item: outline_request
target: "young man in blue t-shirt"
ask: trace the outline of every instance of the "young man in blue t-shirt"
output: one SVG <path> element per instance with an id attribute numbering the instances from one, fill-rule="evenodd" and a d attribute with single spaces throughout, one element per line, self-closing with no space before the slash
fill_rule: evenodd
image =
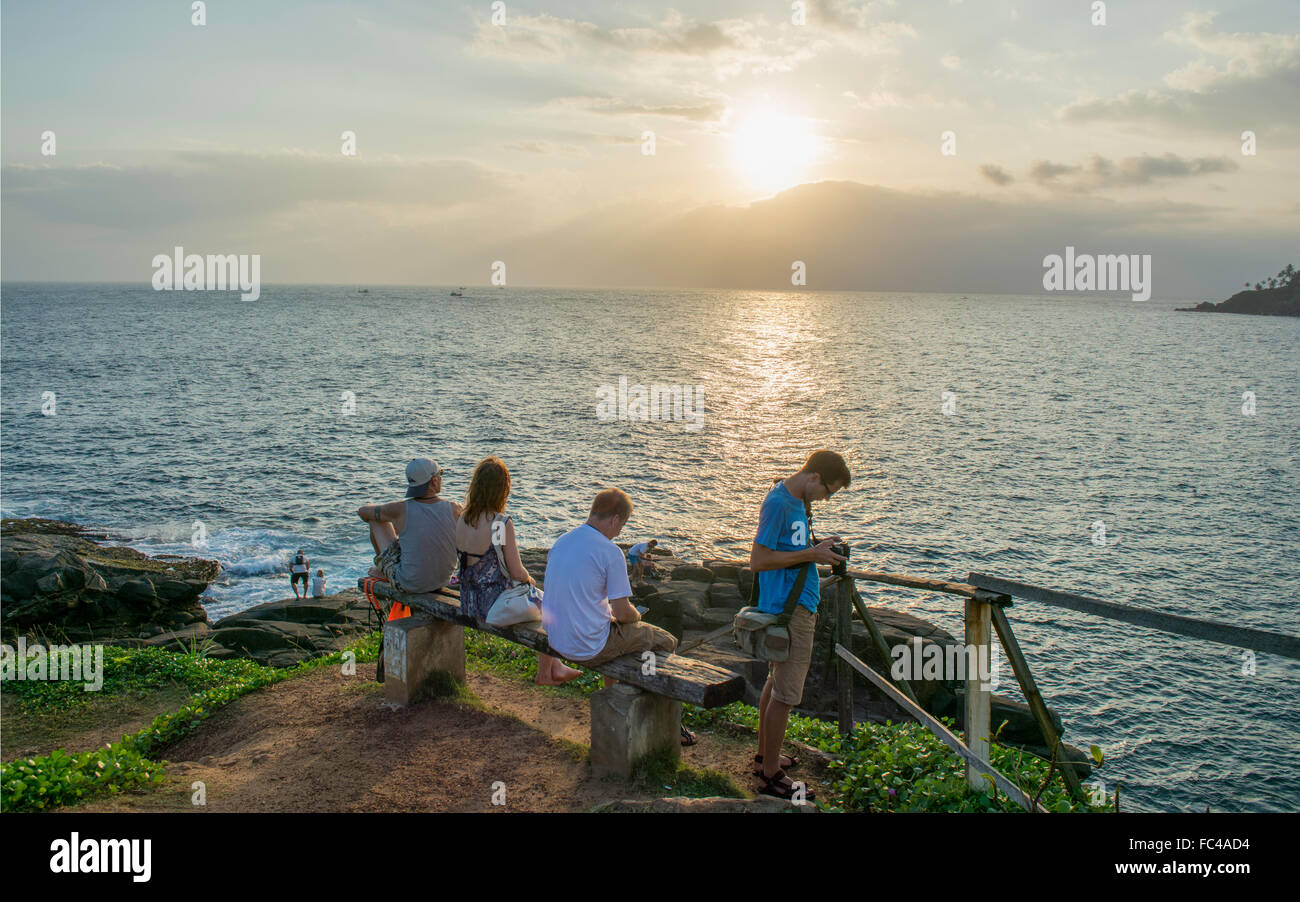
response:
<path id="1" fill-rule="evenodd" d="M 849 485 L 852 478 L 843 457 L 829 450 L 819 450 L 810 455 L 800 471 L 774 485 L 762 504 L 758 530 L 751 550 L 750 565 L 759 586 L 759 609 L 767 613 L 780 615 L 803 569 L 807 572 L 788 627 L 790 635 L 790 655 L 785 662 L 769 664 L 769 674 L 760 699 L 759 743 L 754 772 L 759 777 L 761 793 L 789 799 L 794 795 L 794 787 L 784 771 L 797 765 L 797 760 L 780 753 L 791 708 L 800 703 L 810 662 L 820 594 L 816 564 L 831 564 L 846 560 L 830 548 L 840 539 L 834 535 L 813 545 L 808 513 L 811 503 L 823 500 Z M 809 790 L 805 798 L 812 799 L 815 795 Z"/>

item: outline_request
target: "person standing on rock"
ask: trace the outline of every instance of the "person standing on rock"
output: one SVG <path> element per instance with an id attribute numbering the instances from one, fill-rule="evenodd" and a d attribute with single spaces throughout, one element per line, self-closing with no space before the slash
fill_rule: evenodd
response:
<path id="1" fill-rule="evenodd" d="M 309 562 L 301 548 L 296 553 L 291 562 L 291 588 L 297 600 L 299 596 L 297 585 L 301 580 L 302 586 L 302 593 L 301 598 L 305 599 L 308 594 L 308 588 Z"/>
<path id="2" fill-rule="evenodd" d="M 460 504 L 439 497 L 443 473 L 430 458 L 414 458 L 406 467 L 407 490 L 405 500 L 361 506 L 357 511 L 359 518 L 370 524 L 370 539 L 375 550 L 375 566 L 370 569 L 369 576 L 386 578 L 396 589 L 415 594 L 433 592 L 447 585 L 456 567 L 455 525 L 462 511 Z"/>
<path id="3" fill-rule="evenodd" d="M 658 543 L 656 539 L 652 539 L 647 542 L 638 543 L 630 547 L 628 551 L 628 558 L 632 568 L 631 578 L 633 586 L 641 583 L 643 575 L 647 566 L 653 571 L 654 563 L 648 560 L 649 552 L 655 548 Z"/>
<path id="4" fill-rule="evenodd" d="M 800 703 L 811 660 L 820 594 L 816 564 L 832 564 L 846 560 L 830 548 L 840 540 L 836 535 L 813 545 L 810 521 L 812 503 L 826 499 L 850 484 L 851 476 L 843 457 L 827 449 L 814 452 L 798 472 L 776 483 L 762 503 L 756 536 L 751 549 L 750 566 L 755 575 L 759 610 L 769 614 L 781 614 L 788 602 L 794 604 L 788 627 L 791 647 L 786 662 L 769 662 L 769 674 L 760 698 L 758 748 L 754 761 L 754 773 L 759 779 L 759 792 L 788 800 L 795 795 L 795 787 L 784 771 L 798 765 L 797 759 L 780 754 L 791 709 Z M 815 794 L 807 790 L 805 797 L 813 800 Z"/>

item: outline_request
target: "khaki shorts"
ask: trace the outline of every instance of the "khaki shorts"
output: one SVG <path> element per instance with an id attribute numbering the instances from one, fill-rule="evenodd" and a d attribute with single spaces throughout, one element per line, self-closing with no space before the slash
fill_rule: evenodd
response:
<path id="1" fill-rule="evenodd" d="M 677 641 L 670 633 L 654 625 L 638 621 L 631 623 L 611 623 L 608 639 L 603 649 L 594 657 L 585 661 L 574 661 L 591 666 L 598 666 L 625 654 L 651 651 L 658 655 L 667 655 L 676 649 Z"/>
<path id="2" fill-rule="evenodd" d="M 801 702 L 806 678 L 810 666 L 817 616 L 800 603 L 795 609 L 788 626 L 790 637 L 790 653 L 786 662 L 769 662 L 769 676 L 767 682 L 771 689 L 771 697 L 787 705 L 796 706 Z"/>

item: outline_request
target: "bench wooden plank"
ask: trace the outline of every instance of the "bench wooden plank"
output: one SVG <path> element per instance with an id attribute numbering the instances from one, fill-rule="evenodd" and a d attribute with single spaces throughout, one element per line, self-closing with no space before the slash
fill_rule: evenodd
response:
<path id="1" fill-rule="evenodd" d="M 669 698 L 706 708 L 719 707 L 744 698 L 745 681 L 743 676 L 708 663 L 674 654 L 657 659 L 654 675 L 643 674 L 640 654 L 628 654 L 596 667 L 578 664 L 614 679 Z M 372 589 L 375 594 L 404 604 L 437 618 L 491 634 L 542 653 L 559 655 L 549 648 L 544 628 L 539 624 L 499 628 L 480 622 L 460 610 L 458 592 L 447 589 L 425 594 L 409 594 L 393 588 L 389 583 L 377 582 Z M 357 580 L 359 588 L 364 588 L 365 578 Z"/>

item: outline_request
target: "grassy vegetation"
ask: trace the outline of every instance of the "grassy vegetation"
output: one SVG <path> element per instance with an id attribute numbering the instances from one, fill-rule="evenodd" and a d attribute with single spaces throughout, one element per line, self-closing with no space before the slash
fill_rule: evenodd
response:
<path id="1" fill-rule="evenodd" d="M 4 690 L 23 712 L 47 715 L 78 710 L 94 695 L 138 696 L 181 685 L 193 694 L 181 708 L 158 716 L 146 728 L 99 749 L 73 755 L 61 750 L 0 764 L 0 811 L 38 811 L 69 805 L 92 797 L 162 783 L 165 762 L 151 757 L 199 726 L 214 711 L 243 695 L 323 666 L 339 665 L 349 650 L 358 662 L 377 660 L 379 632 L 353 642 L 346 650 L 286 668 L 265 667 L 244 659 L 212 660 L 199 645 L 183 653 L 153 648 L 106 648 L 103 693 L 85 693 L 80 685 L 53 681 L 7 682 Z M 1020 811 L 1004 794 L 973 792 L 966 786 L 963 761 L 919 724 L 858 724 L 850 737 L 840 737 L 835 724 L 792 714 L 787 736 L 829 753 L 835 778 L 830 797 L 819 802 L 823 809 L 845 811 Z M 745 796 L 730 775 L 692 768 L 668 753 L 645 760 L 633 779 L 644 790 L 676 796 Z M 991 762 L 1033 797 L 1041 792 L 1041 803 L 1052 812 L 1100 810 L 1072 800 L 1058 772 L 1048 781 L 1049 763 L 994 742 Z M 536 653 L 483 632 L 466 631 L 467 667 L 518 681 L 531 681 L 536 672 Z M 750 705 L 735 703 L 715 710 L 683 705 L 683 724 L 695 728 L 757 729 L 757 711 Z M 539 690 L 560 697 L 585 697 L 602 687 L 601 677 L 593 671 L 567 685 Z M 445 685 L 433 686 L 431 694 L 482 709 L 482 704 L 465 685 L 448 678 Z M 574 745 L 575 758 L 585 758 L 586 750 Z"/>
<path id="2" fill-rule="evenodd" d="M 0 764 L 0 812 L 38 811 L 71 805 L 93 797 L 162 783 L 165 762 L 150 757 L 194 730 L 217 709 L 245 694 L 322 667 L 343 664 L 345 654 L 351 653 L 358 662 L 377 659 L 379 633 L 356 640 L 344 650 L 286 668 L 265 667 L 243 659 L 215 660 L 206 657 L 205 649 L 195 646 L 183 654 L 155 648 L 126 649 L 112 646 L 105 648 L 103 692 L 137 693 L 179 682 L 195 690 L 188 703 L 176 710 L 159 715 L 146 727 L 100 749 L 71 754 L 62 749 Z M 6 683 L 5 691 L 15 693 L 18 708 L 25 711 L 62 712 L 86 704 L 81 684 L 18 681 Z"/>
<path id="3" fill-rule="evenodd" d="M 832 756 L 831 770 L 836 774 L 832 799 L 824 807 L 829 810 L 869 812 L 938 812 L 1023 811 L 1017 804 L 991 788 L 990 794 L 972 791 L 966 784 L 964 762 L 921 724 L 858 723 L 850 736 L 840 737 L 836 724 L 791 714 L 786 736 L 824 751 Z M 1054 812 L 1102 810 L 1072 799 L 1058 771 L 1048 780 L 1049 762 L 994 742 L 991 747 L 991 763 L 1034 798 L 1042 789 L 1040 804 Z M 683 708 L 683 722 L 693 726 L 737 724 L 757 731 L 757 709 L 741 702 L 715 709 Z M 950 729 L 955 727 L 951 720 L 945 720 Z"/>
<path id="4" fill-rule="evenodd" d="M 716 770 L 694 768 L 682 763 L 679 757 L 666 751 L 645 757 L 633 773 L 632 782 L 644 790 L 668 796 L 699 798 L 719 796 L 733 798 L 745 798 L 744 794 L 731 776 Z"/>

